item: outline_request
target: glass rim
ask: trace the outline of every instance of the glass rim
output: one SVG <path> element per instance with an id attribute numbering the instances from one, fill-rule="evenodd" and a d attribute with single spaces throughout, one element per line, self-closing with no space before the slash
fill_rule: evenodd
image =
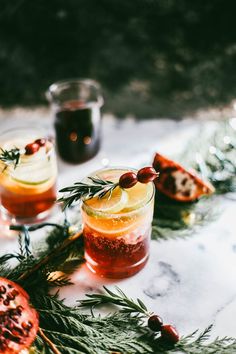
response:
<path id="1" fill-rule="evenodd" d="M 46 128 L 40 127 L 42 126 L 37 126 L 36 128 L 32 128 L 28 126 L 23 125 L 21 126 L 9 128 L 5 130 L 0 133 L 0 150 L 1 148 L 1 138 L 5 135 L 9 133 L 12 133 L 22 131 L 42 132 L 43 133 L 42 138 L 46 138 Z M 34 161 L 19 161 L 19 166 L 24 166 L 33 165 L 38 162 L 44 160 L 44 159 L 49 157 L 50 155 L 54 153 L 55 146 L 54 142 L 50 140 L 51 144 L 51 146 L 49 150 L 45 152 L 45 153 L 42 157 L 38 158 Z M 20 153 L 20 157 L 22 155 L 24 155 Z M 15 146 L 16 148 L 18 147 L 16 146 Z M 16 168 L 17 170 L 17 165 Z"/>
<path id="2" fill-rule="evenodd" d="M 91 211 L 97 215 L 99 216 L 100 215 L 104 217 L 107 216 L 107 217 L 116 218 L 122 216 L 129 216 L 138 212 L 148 207 L 151 203 L 154 198 L 155 194 L 155 186 L 153 182 L 148 182 L 152 184 L 152 192 L 150 198 L 142 205 L 136 209 L 131 210 L 129 211 L 113 213 L 104 212 L 86 205 L 86 200 L 82 201 L 82 207 L 84 206 L 86 213 L 86 210 Z M 113 170 L 122 170 L 127 171 L 136 172 L 139 170 L 138 169 L 121 166 L 112 166 L 110 167 L 102 168 L 93 172 L 93 173 L 84 178 L 83 180 L 98 173 L 99 172 Z"/>
<path id="3" fill-rule="evenodd" d="M 88 78 L 67 78 L 69 79 L 65 79 L 57 81 L 51 84 L 48 88 L 45 94 L 47 99 L 50 103 L 54 103 L 54 94 L 56 90 L 60 87 L 62 87 L 67 85 L 80 84 L 84 84 L 88 86 L 93 87 L 97 90 L 98 93 L 97 100 L 92 102 L 97 104 L 101 107 L 104 103 L 104 99 L 101 93 L 101 87 L 100 85 L 96 80 Z"/>

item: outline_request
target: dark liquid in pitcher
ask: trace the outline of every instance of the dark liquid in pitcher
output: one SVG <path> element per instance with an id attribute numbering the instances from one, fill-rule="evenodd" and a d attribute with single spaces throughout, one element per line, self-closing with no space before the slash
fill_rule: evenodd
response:
<path id="1" fill-rule="evenodd" d="M 58 151 L 62 159 L 69 162 L 78 163 L 86 161 L 96 155 L 100 147 L 100 107 L 95 103 L 84 103 L 80 101 L 70 101 L 65 103 L 56 114 L 55 126 Z"/>

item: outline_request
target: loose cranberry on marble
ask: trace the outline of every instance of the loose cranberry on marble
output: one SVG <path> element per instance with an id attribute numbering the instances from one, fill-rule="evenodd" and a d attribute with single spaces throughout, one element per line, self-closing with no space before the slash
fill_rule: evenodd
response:
<path id="1" fill-rule="evenodd" d="M 162 318 L 157 315 L 153 315 L 149 317 L 148 322 L 148 326 L 152 331 L 156 332 L 160 331 L 163 324 Z"/>
<path id="2" fill-rule="evenodd" d="M 170 325 L 163 325 L 161 328 L 161 337 L 168 342 L 172 344 L 176 344 L 179 340 L 179 334 L 175 327 L 174 327 Z"/>

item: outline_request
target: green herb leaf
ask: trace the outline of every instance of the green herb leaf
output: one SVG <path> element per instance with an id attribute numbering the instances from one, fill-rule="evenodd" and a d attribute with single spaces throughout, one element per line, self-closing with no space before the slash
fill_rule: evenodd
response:
<path id="1" fill-rule="evenodd" d="M 8 167 L 6 166 L 13 164 L 15 169 L 18 164 L 20 159 L 20 151 L 18 148 L 14 148 L 10 150 L 5 150 L 1 148 L 0 149 L 0 160 L 6 165 L 5 169 L 6 168 Z"/>
<path id="2" fill-rule="evenodd" d="M 63 202 L 63 210 L 64 210 L 72 205 L 73 203 L 78 201 L 82 199 L 90 199 L 94 197 L 102 198 L 108 193 L 112 193 L 112 192 L 118 185 L 118 183 L 114 183 L 110 181 L 108 181 L 93 177 L 87 177 L 93 182 L 91 183 L 77 182 L 73 185 L 62 189 L 58 192 L 65 193 L 67 194 L 65 195 L 59 199 L 58 198 L 58 202 Z"/>

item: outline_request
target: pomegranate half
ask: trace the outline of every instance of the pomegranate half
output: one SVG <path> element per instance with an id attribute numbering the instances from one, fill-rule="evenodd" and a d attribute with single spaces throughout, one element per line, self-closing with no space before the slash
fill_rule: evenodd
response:
<path id="1" fill-rule="evenodd" d="M 35 339 L 38 329 L 39 323 L 37 311 L 29 305 L 29 296 L 23 288 L 17 284 L 5 278 L 0 277 L 0 354 L 14 354 L 19 353 L 24 349 L 28 349 Z"/>
<path id="2" fill-rule="evenodd" d="M 156 153 L 153 163 L 154 169 L 158 172 L 160 172 L 159 179 L 156 179 L 154 183 L 157 189 L 158 190 L 170 198 L 182 202 L 192 202 L 198 199 L 204 195 L 208 195 L 213 193 L 215 189 L 209 182 L 203 180 L 195 174 L 187 170 L 182 166 L 174 161 L 171 160 L 158 153 Z"/>

